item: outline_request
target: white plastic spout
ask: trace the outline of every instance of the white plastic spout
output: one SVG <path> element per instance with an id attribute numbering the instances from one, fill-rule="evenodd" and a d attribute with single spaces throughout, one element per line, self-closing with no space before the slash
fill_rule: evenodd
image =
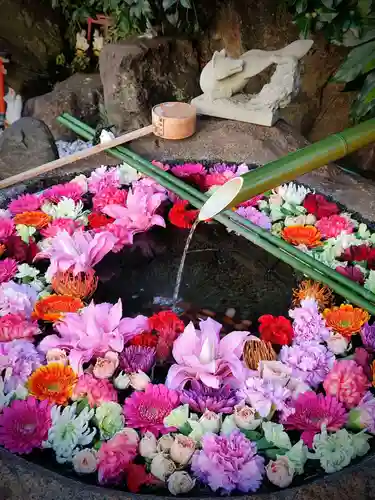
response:
<path id="1" fill-rule="evenodd" d="M 242 187 L 244 181 L 242 177 L 236 177 L 231 179 L 217 189 L 210 197 L 202 207 L 198 215 L 198 221 L 205 221 L 212 218 L 221 212 L 225 209 L 231 206 L 232 201 L 236 198 Z"/>

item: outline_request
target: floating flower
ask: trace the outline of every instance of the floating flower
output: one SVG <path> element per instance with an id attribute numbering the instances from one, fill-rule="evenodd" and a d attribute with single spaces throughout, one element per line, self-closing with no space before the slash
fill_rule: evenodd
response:
<path id="1" fill-rule="evenodd" d="M 293 289 L 293 305 L 298 307 L 303 299 L 312 299 L 318 303 L 320 310 L 330 305 L 333 299 L 333 295 L 330 289 L 326 286 L 320 283 L 314 281 L 308 280 L 303 280 L 299 285 L 298 289 Z"/>
<path id="2" fill-rule="evenodd" d="M 101 213 L 97 213 L 93 212 L 88 215 L 88 219 L 89 227 L 92 229 L 98 229 L 104 227 L 113 222 L 114 222 L 114 219 L 105 215 Z"/>
<path id="3" fill-rule="evenodd" d="M 347 413 L 343 405 L 333 396 L 320 394 L 310 391 L 299 395 L 297 399 L 292 404 L 295 412 L 289 416 L 284 423 L 286 429 L 303 431 L 301 437 L 308 447 L 312 448 L 314 436 L 320 432 L 323 424 L 327 425 L 327 430 L 331 431 L 337 431 L 345 425 L 347 420 Z"/>
<path id="4" fill-rule="evenodd" d="M 257 411 L 261 417 L 266 418 L 273 414 L 274 410 L 282 411 L 287 410 L 286 401 L 290 399 L 292 395 L 291 391 L 284 384 L 277 380 L 266 380 L 256 377 L 249 377 L 246 381 L 240 393 L 244 400 L 253 408 Z"/>
<path id="5" fill-rule="evenodd" d="M 345 249 L 340 258 L 345 261 L 350 262 L 358 262 L 367 261 L 371 254 L 372 248 L 367 244 L 362 244 L 360 245 L 353 245 Z"/>
<path id="6" fill-rule="evenodd" d="M 257 428 L 262 423 L 262 419 L 256 417 L 257 413 L 254 409 L 246 405 L 236 405 L 234 408 L 233 416 L 233 421 L 238 428 L 242 430 L 253 430 Z"/>
<path id="7" fill-rule="evenodd" d="M 118 432 L 122 430 L 124 426 L 124 419 L 122 407 L 118 403 L 114 402 L 103 402 L 100 406 L 96 408 L 95 413 L 95 417 L 98 427 L 100 434 L 100 438 L 103 440 L 107 440 L 111 438 Z"/>
<path id="8" fill-rule="evenodd" d="M 42 207 L 43 212 L 49 215 L 53 219 L 62 219 L 66 218 L 74 220 L 82 225 L 87 225 L 87 212 L 84 211 L 84 206 L 82 201 L 78 201 L 76 202 L 72 199 L 68 198 L 64 198 L 56 204 L 48 203 L 50 202 L 45 203 Z"/>
<path id="9" fill-rule="evenodd" d="M 150 371 L 153 366 L 155 362 L 155 356 L 156 354 L 155 349 L 147 347 L 136 346 L 132 345 L 133 346 L 126 347 L 120 355 L 120 366 L 123 371 L 128 374 L 136 372 L 140 370 L 141 371 L 146 373 Z"/>
<path id="10" fill-rule="evenodd" d="M 282 424 L 278 424 L 273 422 L 263 422 L 262 427 L 264 434 L 265 439 L 270 443 L 276 447 L 280 449 L 290 450 L 292 447 L 290 439 L 288 435 L 284 430 L 284 426 Z"/>
<path id="11" fill-rule="evenodd" d="M 313 248 L 322 245 L 321 239 L 321 235 L 318 229 L 314 226 L 290 226 L 284 228 L 281 234 L 282 238 L 289 243 L 296 246 L 300 245 L 304 245 L 309 248 Z"/>
<path id="12" fill-rule="evenodd" d="M 177 392 L 169 389 L 162 384 L 158 385 L 148 384 L 144 392 L 135 392 L 125 400 L 124 411 L 127 424 L 134 428 L 139 429 L 143 432 L 149 431 L 157 435 L 161 432 L 164 433 L 169 431 L 164 426 L 164 418 L 168 416 L 171 411 L 179 405 L 179 396 Z"/>
<path id="13" fill-rule="evenodd" d="M 195 164 L 189 163 L 181 165 L 177 165 L 171 168 L 171 172 L 177 177 L 185 179 L 188 183 L 189 181 L 194 183 L 200 185 L 204 182 L 205 177 L 207 174 L 206 170 L 203 165 L 199 163 Z"/>
<path id="14" fill-rule="evenodd" d="M 248 332 L 236 331 L 228 334 L 220 340 L 219 335 L 221 328 L 220 324 L 210 318 L 204 321 L 200 321 L 200 330 L 195 329 L 193 323 L 189 324 L 181 335 L 175 341 L 173 347 L 173 356 L 176 362 L 169 370 L 166 382 L 167 386 L 174 389 L 182 389 L 189 380 L 197 379 L 209 387 L 219 388 L 221 384 L 237 385 L 245 379 L 245 369 L 241 359 L 244 344 L 249 336 Z"/>
<path id="15" fill-rule="evenodd" d="M 67 295 L 49 295 L 36 302 L 32 316 L 33 319 L 41 320 L 51 322 L 56 322 L 62 319 L 66 313 L 72 313 L 76 312 L 84 307 L 83 303 L 80 299 Z"/>
<path id="16" fill-rule="evenodd" d="M 328 395 L 334 396 L 348 408 L 352 408 L 359 404 L 367 389 L 370 385 L 362 367 L 352 360 L 339 360 L 341 361 L 336 361 L 331 370 L 328 374 L 324 381 L 323 386 Z"/>
<path id="17" fill-rule="evenodd" d="M 32 372 L 40 366 L 42 361 L 42 357 L 35 347 L 32 342 L 25 340 L 14 340 L 10 342 L 0 342 L 0 373 L 4 372 L 5 374 L 4 381 L 5 391 L 9 392 L 17 389 L 18 386 L 23 386 Z"/>
<path id="18" fill-rule="evenodd" d="M 334 203 L 329 201 L 322 195 L 309 193 L 306 197 L 303 203 L 303 207 L 308 211 L 306 212 L 314 214 L 319 220 L 323 217 L 329 217 L 332 215 L 338 214 L 340 211 L 339 207 Z"/>
<path id="19" fill-rule="evenodd" d="M 145 347 L 156 348 L 158 342 L 158 338 L 155 334 L 148 332 L 144 332 L 146 333 L 141 333 L 136 335 L 130 340 L 130 344 L 132 345 Z"/>
<path id="20" fill-rule="evenodd" d="M 84 449 L 77 451 L 74 455 L 72 462 L 74 469 L 77 474 L 91 474 L 97 471 L 97 452 L 93 449 L 88 448 L 84 448 Z"/>
<path id="21" fill-rule="evenodd" d="M 15 225 L 12 219 L 4 218 L 5 217 L 0 217 L 0 241 L 3 242 L 7 240 L 10 236 L 14 234 L 15 230 Z"/>
<path id="22" fill-rule="evenodd" d="M 56 363 L 61 363 L 65 365 L 69 364 L 68 363 L 67 353 L 63 350 L 55 348 L 50 350 L 46 353 L 46 358 L 47 364 L 55 362 Z"/>
<path id="23" fill-rule="evenodd" d="M 98 278 L 93 269 L 90 269 L 85 272 L 81 272 L 76 274 L 69 270 L 63 272 L 59 271 L 52 277 L 52 287 L 55 292 L 61 295 L 68 295 L 83 300 L 88 300 L 95 293 L 98 283 Z"/>
<path id="24" fill-rule="evenodd" d="M 45 190 L 40 197 L 42 206 L 46 202 L 56 203 L 56 204 L 65 198 L 71 199 L 75 202 L 79 201 L 82 197 L 84 193 L 82 187 L 78 184 L 74 182 L 69 182 L 64 184 L 57 184 Z"/>
<path id="25" fill-rule="evenodd" d="M 286 318 L 282 316 L 276 317 L 269 315 L 264 315 L 259 318 L 260 325 L 259 330 L 262 341 L 266 342 L 270 342 L 272 344 L 283 345 L 287 345 L 291 343 L 293 338 L 293 330 L 291 322 Z"/>
<path id="26" fill-rule="evenodd" d="M 300 307 L 289 311 L 289 316 L 293 319 L 294 343 L 301 343 L 313 341 L 326 341 L 330 335 L 330 331 L 327 327 L 323 318 L 319 311 L 317 302 L 312 299 L 306 299 L 301 302 Z"/>
<path id="27" fill-rule="evenodd" d="M 291 368 L 294 376 L 308 383 L 311 387 L 316 388 L 326 377 L 334 365 L 335 357 L 325 346 L 316 342 L 310 342 L 308 343 L 297 344 L 290 347 L 284 346 L 281 350 L 279 358 L 282 362 Z"/>
<path id="28" fill-rule="evenodd" d="M 249 340 L 245 343 L 243 355 L 244 360 L 248 368 L 252 370 L 258 370 L 258 366 L 260 361 L 265 360 L 275 360 L 277 356 L 272 346 L 271 342 L 265 342 L 262 340 L 255 338 Z"/>
<path id="29" fill-rule="evenodd" d="M 47 437 L 49 429 L 52 423 L 50 414 L 51 412 L 51 406 L 48 401 L 39 402 L 33 397 L 29 396 L 26 400 L 14 400 L 9 407 L 3 409 L 0 413 L 0 444 L 13 453 L 29 454 L 34 449 L 42 448 L 43 443 Z"/>
<path id="30" fill-rule="evenodd" d="M 294 205 L 301 205 L 303 201 L 306 197 L 311 191 L 307 188 L 293 183 L 289 183 L 278 187 L 276 190 L 276 193 L 281 196 L 284 201 L 289 204 Z"/>
<path id="31" fill-rule="evenodd" d="M 361 430 L 365 430 L 371 434 L 375 434 L 375 399 L 371 392 L 367 391 L 359 403 L 356 407 L 350 410 L 348 422 L 348 427 L 352 429 L 357 431 Z"/>
<path id="32" fill-rule="evenodd" d="M 8 209 L 11 213 L 13 215 L 21 214 L 25 212 L 31 212 L 38 211 L 41 206 L 41 198 L 34 194 L 23 194 L 11 201 L 8 206 Z"/>
<path id="33" fill-rule="evenodd" d="M 362 341 L 364 346 L 371 351 L 375 351 L 375 324 L 370 326 L 368 322 L 366 322 L 362 327 L 360 332 Z"/>
<path id="34" fill-rule="evenodd" d="M 92 172 L 88 180 L 88 186 L 91 193 L 95 194 L 99 192 L 103 189 L 110 187 L 114 187 L 116 188 L 120 186 L 120 174 L 117 168 L 109 168 L 105 166 L 101 166 Z"/>
<path id="35" fill-rule="evenodd" d="M 106 402 L 117 402 L 117 393 L 112 384 L 107 379 L 97 379 L 88 373 L 86 373 L 80 376 L 71 396 L 73 400 L 77 400 L 86 399 L 90 407 L 99 406 Z"/>
<path id="36" fill-rule="evenodd" d="M 347 350 L 350 342 L 350 338 L 345 337 L 338 333 L 337 333 L 331 331 L 330 335 L 326 341 L 328 349 L 336 355 L 340 355 L 344 354 Z"/>
<path id="37" fill-rule="evenodd" d="M 346 217 L 339 215 L 334 214 L 328 217 L 323 217 L 316 222 L 315 226 L 320 232 L 322 237 L 326 239 L 331 238 L 335 238 L 343 233 L 349 234 L 354 231 L 354 227 L 352 222 Z"/>
<path id="38" fill-rule="evenodd" d="M 146 466 L 132 463 L 130 463 L 126 470 L 126 481 L 128 489 L 131 493 L 138 493 L 140 489 L 143 485 L 156 485 L 160 482 L 150 473 L 146 473 Z"/>
<path id="39" fill-rule="evenodd" d="M 173 311 L 162 311 L 156 314 L 155 314 L 149 318 L 149 329 L 152 331 L 156 331 L 158 335 L 158 342 L 156 348 L 156 355 L 158 360 L 162 361 L 170 357 L 171 351 L 175 340 L 184 330 L 184 324 Z"/>
<path id="40" fill-rule="evenodd" d="M 37 322 L 30 321 L 21 313 L 11 313 L 0 317 L 0 342 L 6 342 L 11 341 L 17 339 L 32 339 L 36 335 L 40 333 Z"/>
<path id="41" fill-rule="evenodd" d="M 66 404 L 72 395 L 74 386 L 77 382 L 77 376 L 70 366 L 66 366 L 61 363 L 49 363 L 48 365 L 37 368 L 29 378 L 27 384 L 29 393 L 41 401 L 46 400 L 56 404 L 62 405 Z"/>
<path id="42" fill-rule="evenodd" d="M 53 406 L 51 410 L 52 425 L 48 432 L 48 438 L 43 444 L 45 448 L 52 448 L 56 455 L 56 459 L 58 463 L 72 462 L 75 454 L 82 446 L 86 446 L 91 443 L 96 433 L 96 429 L 91 430 L 89 424 L 94 415 L 94 410 L 86 407 L 77 414 L 77 405 L 75 402 L 73 405 L 65 407 L 59 406 Z"/>
<path id="43" fill-rule="evenodd" d="M 303 225 L 301 226 L 310 225 L 315 225 L 316 221 L 316 217 L 312 214 L 306 214 L 308 215 L 288 216 L 286 217 L 284 221 L 284 226 L 290 226 Z"/>
<path id="44" fill-rule="evenodd" d="M 33 261 L 38 251 L 38 247 L 34 240 L 30 239 L 28 244 L 23 241 L 18 235 L 12 235 L 6 239 L 6 243 L 7 255 L 13 258 L 20 263 L 25 262 L 31 264 Z"/>
<path id="45" fill-rule="evenodd" d="M 196 480 L 191 477 L 186 471 L 175 471 L 168 477 L 167 484 L 169 492 L 174 495 L 186 494 L 194 488 Z"/>
<path id="46" fill-rule="evenodd" d="M 66 231 L 69 235 L 73 235 L 76 230 L 81 227 L 80 222 L 69 218 L 56 218 L 46 227 L 40 231 L 41 235 L 45 238 L 52 238 L 56 236 L 60 231 Z"/>
<path id="47" fill-rule="evenodd" d="M 202 450 L 195 453 L 192 463 L 192 471 L 203 483 L 208 484 L 213 491 L 220 491 L 224 493 L 230 493 L 236 489 L 242 492 L 246 493 L 250 491 L 254 492 L 260 487 L 264 471 L 264 459 L 258 455 L 256 445 L 249 440 L 239 431 L 233 431 L 230 436 L 218 436 L 213 434 L 204 436 L 202 440 Z"/>
<path id="48" fill-rule="evenodd" d="M 23 313 L 26 317 L 30 317 L 37 297 L 37 292 L 32 286 L 24 284 L 18 284 L 12 281 L 0 284 L 0 316 L 12 313 Z"/>
<path id="49" fill-rule="evenodd" d="M 199 413 L 203 413 L 207 410 L 217 413 L 232 413 L 235 405 L 239 403 L 239 397 L 234 389 L 227 385 L 216 389 L 208 387 L 196 380 L 192 380 L 189 389 L 185 389 L 181 391 L 180 398 L 182 404 L 188 404 L 191 410 Z"/>
<path id="50" fill-rule="evenodd" d="M 196 449 L 196 444 L 193 439 L 181 434 L 177 434 L 174 436 L 174 440 L 169 452 L 172 460 L 177 464 L 182 466 L 187 465 Z"/>
<path id="51" fill-rule="evenodd" d="M 93 204 L 93 209 L 97 212 L 101 212 L 102 209 L 108 205 L 116 204 L 119 205 L 125 205 L 127 197 L 127 191 L 113 187 L 106 187 L 96 193 L 92 200 Z"/>
<path id="52" fill-rule="evenodd" d="M 342 275 L 353 281 L 363 285 L 365 281 L 365 277 L 362 271 L 356 266 L 336 266 L 336 271 Z"/>
<path id="53" fill-rule="evenodd" d="M 187 208 L 189 202 L 185 200 L 180 200 L 175 202 L 172 208 L 169 212 L 168 218 L 171 223 L 176 226 L 180 228 L 186 229 L 187 228 L 191 228 L 198 215 L 199 210 L 190 209 L 189 211 Z"/>
<path id="54" fill-rule="evenodd" d="M 236 213 L 241 216 L 248 220 L 254 224 L 262 228 L 267 230 L 271 230 L 272 224 L 271 219 L 265 214 L 261 212 L 254 207 L 249 206 L 247 207 L 240 207 L 236 209 Z"/>
<path id="55" fill-rule="evenodd" d="M 25 212 L 21 214 L 17 214 L 14 218 L 14 223 L 17 225 L 22 225 L 35 227 L 37 229 L 41 229 L 49 225 L 50 220 L 50 216 L 40 211 L 34 211 L 32 212 Z"/>
<path id="56" fill-rule="evenodd" d="M 102 444 L 98 453 L 98 478 L 100 484 L 109 484 L 107 483 L 117 484 L 121 482 L 124 478 L 127 470 L 137 455 L 138 441 L 129 433 L 125 430 L 118 433 L 108 441 Z"/>
<path id="57" fill-rule="evenodd" d="M 323 316 L 326 322 L 326 325 L 334 331 L 341 334 L 346 337 L 350 337 L 354 334 L 358 334 L 365 323 L 369 320 L 370 316 L 367 311 L 360 308 L 356 308 L 349 304 L 343 304 L 339 307 L 333 307 L 330 309 L 324 309 Z"/>
<path id="58" fill-rule="evenodd" d="M 113 375 L 119 364 L 119 355 L 115 352 L 109 351 L 102 357 L 97 357 L 95 365 L 93 369 L 93 374 L 96 378 L 101 379 L 108 379 Z"/>
<path id="59" fill-rule="evenodd" d="M 153 475 L 161 481 L 165 483 L 165 482 L 170 475 L 176 471 L 176 467 L 175 463 L 171 460 L 163 453 L 159 453 L 151 460 L 150 470 Z"/>
<path id="60" fill-rule="evenodd" d="M 326 473 L 332 473 L 337 472 L 349 465 L 355 453 L 351 436 L 344 428 L 333 434 L 328 434 L 324 425 L 321 433 L 315 436 L 313 446 L 315 453 L 314 458 L 320 459 L 320 464 Z"/>
<path id="61" fill-rule="evenodd" d="M 274 461 L 270 460 L 266 467 L 266 473 L 267 477 L 271 483 L 281 488 L 287 487 L 292 483 L 295 471 L 294 465 L 287 456 L 280 456 Z"/>
<path id="62" fill-rule="evenodd" d="M 7 258 L 3 260 L 0 260 L 0 283 L 8 282 L 9 281 L 14 277 L 17 272 L 17 268 L 18 269 L 16 260 L 15 260 L 11 258 Z"/>

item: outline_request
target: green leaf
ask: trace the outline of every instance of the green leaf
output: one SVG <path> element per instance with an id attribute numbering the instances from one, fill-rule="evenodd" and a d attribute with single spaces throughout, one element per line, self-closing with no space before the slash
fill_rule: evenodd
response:
<path id="1" fill-rule="evenodd" d="M 357 121 L 364 117 L 370 112 L 375 109 L 375 71 L 367 75 L 364 84 L 352 106 L 351 113 L 352 118 Z"/>
<path id="2" fill-rule="evenodd" d="M 332 79 L 332 81 L 339 82 L 348 82 L 353 80 L 359 75 L 363 72 L 366 66 L 372 59 L 375 52 L 375 41 L 372 41 L 365 44 L 359 46 L 351 50 L 347 58 L 344 62 L 340 67 Z"/>
<path id="3" fill-rule="evenodd" d="M 306 38 L 309 36 L 311 29 L 311 25 L 312 21 L 311 18 L 306 18 L 304 14 L 301 14 L 294 19 L 295 24 L 297 25 L 303 37 Z"/>
<path id="4" fill-rule="evenodd" d="M 374 69 L 375 69 L 375 56 L 372 60 L 367 63 L 365 67 L 363 72 L 365 73 L 369 73 L 370 72 Z"/>
<path id="5" fill-rule="evenodd" d="M 176 1 L 178 0 L 163 0 L 163 8 L 165 11 L 169 9 L 178 2 Z"/>
<path id="6" fill-rule="evenodd" d="M 286 455 L 284 454 L 288 451 L 284 449 L 274 448 L 270 448 L 272 449 L 268 449 L 265 451 L 265 455 L 272 460 L 276 460 L 277 459 L 277 455 L 279 456 Z"/>
<path id="7" fill-rule="evenodd" d="M 180 0 L 181 6 L 187 9 L 193 8 L 192 7 L 192 5 L 190 0 Z"/>
<path id="8" fill-rule="evenodd" d="M 266 450 L 272 448 L 274 445 L 270 443 L 269 443 L 264 437 L 257 441 L 256 442 L 257 450 Z"/>
<path id="9" fill-rule="evenodd" d="M 296 4 L 295 5 L 296 12 L 299 14 L 303 13 L 307 10 L 308 4 L 308 0 L 297 0 Z"/>
<path id="10" fill-rule="evenodd" d="M 326 7 L 329 9 L 334 9 L 334 0 L 321 0 L 321 3 Z"/>
<path id="11" fill-rule="evenodd" d="M 344 34 L 343 39 L 343 44 L 347 47 L 352 47 L 360 45 L 372 40 L 375 39 L 375 28 L 368 29 L 363 32 L 362 36 L 358 37 L 353 29 L 352 28 Z"/>
<path id="12" fill-rule="evenodd" d="M 262 438 L 262 434 L 261 433 L 256 431 L 246 430 L 242 429 L 241 431 L 246 437 L 247 438 L 252 441 L 258 441 Z"/>

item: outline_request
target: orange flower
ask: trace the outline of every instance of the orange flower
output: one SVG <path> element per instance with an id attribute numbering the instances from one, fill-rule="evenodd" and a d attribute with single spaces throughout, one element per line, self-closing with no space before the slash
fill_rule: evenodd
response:
<path id="1" fill-rule="evenodd" d="M 32 211 L 30 212 L 24 212 L 15 216 L 13 220 L 16 225 L 20 224 L 28 226 L 32 226 L 37 229 L 41 229 L 45 227 L 50 223 L 51 217 L 44 213 L 40 211 Z"/>
<path id="2" fill-rule="evenodd" d="M 309 248 L 313 248 L 322 244 L 321 240 L 321 235 L 317 228 L 313 226 L 309 225 L 305 226 L 301 225 L 297 225 L 293 226 L 285 227 L 281 234 L 283 239 L 289 243 L 296 246 L 301 245 L 305 245 Z"/>
<path id="3" fill-rule="evenodd" d="M 349 338 L 354 334 L 358 334 L 362 326 L 369 320 L 370 316 L 368 312 L 360 308 L 353 307 L 352 305 L 347 304 L 343 304 L 339 307 L 333 307 L 329 309 L 324 309 L 323 316 L 326 322 L 327 327 L 332 328 L 337 333 Z"/>
<path id="4" fill-rule="evenodd" d="M 299 285 L 298 289 L 293 289 L 293 306 L 298 307 L 301 301 L 307 299 L 313 299 L 317 302 L 320 309 L 323 309 L 330 306 L 333 300 L 333 295 L 331 290 L 327 286 L 317 282 L 310 280 L 303 280 Z"/>
<path id="5" fill-rule="evenodd" d="M 27 385 L 30 395 L 31 395 L 42 401 L 47 399 L 52 403 L 59 405 L 66 404 L 71 396 L 78 379 L 77 375 L 70 366 L 66 366 L 61 363 L 52 362 L 45 366 L 42 366 L 35 370 L 28 380 Z"/>
<path id="6" fill-rule="evenodd" d="M 62 272 L 58 272 L 53 276 L 52 283 L 52 287 L 57 294 L 68 295 L 81 299 L 81 300 L 90 298 L 97 288 L 98 280 L 94 270 L 92 269 L 85 273 L 79 273 L 75 276 L 71 271 Z"/>
<path id="7" fill-rule="evenodd" d="M 6 250 L 6 246 L 4 244 L 0 244 L 0 257 L 3 255 Z"/>
<path id="8" fill-rule="evenodd" d="M 32 316 L 33 319 L 55 322 L 59 320 L 68 312 L 76 312 L 85 306 L 80 299 L 66 295 L 51 295 L 41 299 L 35 304 Z"/>

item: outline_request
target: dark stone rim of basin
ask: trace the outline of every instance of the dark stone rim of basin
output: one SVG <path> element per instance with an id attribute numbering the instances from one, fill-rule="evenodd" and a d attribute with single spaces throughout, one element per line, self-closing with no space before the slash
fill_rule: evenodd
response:
<path id="1" fill-rule="evenodd" d="M 86 498 L 113 500 L 117 498 L 146 498 L 150 500 L 156 500 L 162 498 L 171 498 L 171 495 L 146 494 L 132 494 L 123 490 L 97 486 L 85 480 L 84 475 L 81 480 L 68 473 L 60 473 L 54 463 L 48 468 L 20 456 L 11 453 L 0 447 L 0 498 L 5 499 L 30 498 L 34 498 L 33 493 L 38 490 L 39 494 L 36 498 L 43 500 L 51 499 L 55 500 L 64 499 L 72 495 L 74 499 Z M 298 475 L 292 487 L 282 490 L 267 485 L 267 490 L 264 486 L 256 493 L 249 495 L 235 495 L 242 498 L 267 499 L 271 500 L 276 498 L 291 499 L 302 499 L 306 500 L 321 496 L 321 489 L 333 488 L 332 499 L 339 483 L 341 487 L 344 482 L 354 482 L 347 487 L 350 496 L 340 496 L 340 500 L 344 498 L 365 498 L 362 494 L 355 491 L 355 483 L 357 488 L 371 477 L 375 477 L 375 457 L 373 450 L 362 459 L 357 459 L 350 465 L 339 472 L 329 475 L 323 473 L 315 474 L 308 478 L 298 480 Z M 5 202 L 23 192 L 34 192 L 59 182 L 64 182 L 83 171 L 78 171 L 72 172 L 65 172 L 29 181 L 23 184 L 0 191 L 0 206 L 4 207 Z M 190 160 L 173 160 L 167 163 L 174 165 L 190 162 L 201 163 L 208 167 L 224 161 L 197 161 Z M 222 497 L 198 491 L 196 497 L 183 496 L 188 500 L 199 499 L 199 494 L 203 497 L 217 500 Z M 224 162 L 231 165 L 238 165 L 239 162 Z M 18 495 L 19 488 L 23 491 Z"/>

